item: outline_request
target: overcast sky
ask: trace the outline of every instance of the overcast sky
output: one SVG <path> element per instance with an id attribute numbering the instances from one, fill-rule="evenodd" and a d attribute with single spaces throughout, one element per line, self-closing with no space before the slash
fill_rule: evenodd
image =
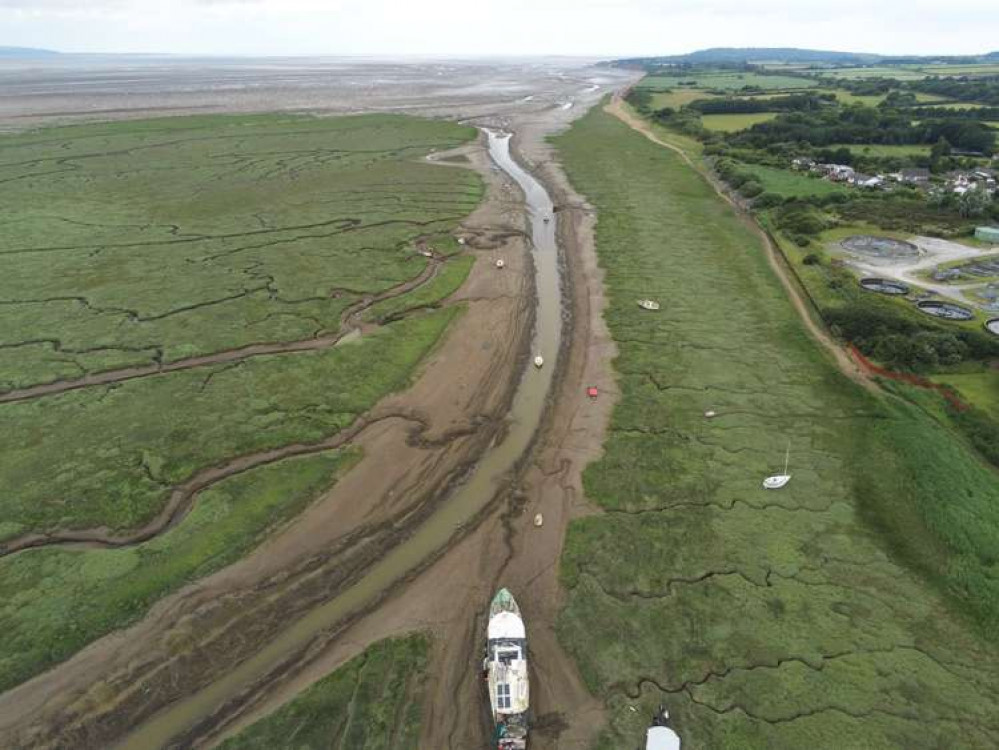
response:
<path id="1" fill-rule="evenodd" d="M 667 0 L 340 0 L 0 0 L 0 45 L 47 47 L 70 52 L 161 52 L 215 54 L 310 55 L 314 54 L 427 55 L 561 54 L 595 56 L 679 53 L 710 46 L 789 46 L 890 53 L 979 53 L 999 48 L 999 0 Z"/>

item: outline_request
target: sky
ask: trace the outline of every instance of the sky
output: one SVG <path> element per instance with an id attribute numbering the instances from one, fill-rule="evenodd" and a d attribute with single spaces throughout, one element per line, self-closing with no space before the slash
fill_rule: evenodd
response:
<path id="1" fill-rule="evenodd" d="M 236 55 L 414 55 L 418 56 L 571 55 L 600 57 L 680 53 L 711 46 L 787 46 L 894 54 L 973 54 L 999 49 L 999 0 L 687 0 L 359 0 L 0 0 L 0 45 L 41 47 L 70 52 L 122 52 Z"/>

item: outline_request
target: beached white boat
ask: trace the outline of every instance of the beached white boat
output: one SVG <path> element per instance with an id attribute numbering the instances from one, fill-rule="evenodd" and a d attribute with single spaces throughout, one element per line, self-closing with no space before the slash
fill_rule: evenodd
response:
<path id="1" fill-rule="evenodd" d="M 660 304 L 650 299 L 645 299 L 641 300 L 638 300 L 637 304 L 642 308 L 646 310 L 653 311 L 658 311 L 660 308 Z"/>
<path id="2" fill-rule="evenodd" d="M 788 472 L 789 448 L 788 444 L 785 459 L 784 472 L 766 477 L 763 482 L 764 489 L 779 489 L 785 486 L 790 481 L 791 476 Z"/>
<path id="3" fill-rule="evenodd" d="M 504 268 L 505 264 L 504 260 L 500 259 L 497 259 L 495 263 L 496 268 L 500 269 Z"/>
<path id="4" fill-rule="evenodd" d="M 491 712 L 495 727 L 493 747 L 497 750 L 526 750 L 528 734 L 529 678 L 527 657 L 526 629 L 518 606 L 513 595 L 504 587 L 495 596 L 490 605 L 484 670 L 487 682 Z"/>
<path id="5" fill-rule="evenodd" d="M 660 706 L 659 712 L 653 718 L 651 726 L 647 729 L 647 733 L 645 750 L 680 750 L 681 746 L 680 736 L 669 726 L 669 715 L 664 706 Z"/>
<path id="6" fill-rule="evenodd" d="M 539 354 L 533 358 L 533 363 L 535 367 L 540 368 L 544 365 L 544 361 L 543 357 Z"/>

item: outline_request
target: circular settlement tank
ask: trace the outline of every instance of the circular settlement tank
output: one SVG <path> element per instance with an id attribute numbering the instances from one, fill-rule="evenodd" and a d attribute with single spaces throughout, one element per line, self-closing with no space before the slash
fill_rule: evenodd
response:
<path id="1" fill-rule="evenodd" d="M 868 291 L 891 295 L 903 295 L 908 294 L 909 288 L 906 284 L 888 279 L 876 277 L 868 277 L 860 280 L 861 287 Z"/>
<path id="2" fill-rule="evenodd" d="M 995 335 L 999 335 L 999 318 L 993 318 L 986 321 L 985 326 L 986 330 Z"/>
<path id="3" fill-rule="evenodd" d="M 840 244 L 845 249 L 853 253 L 863 256 L 888 260 L 905 259 L 911 259 L 919 256 L 919 249 L 915 244 L 905 241 L 887 237 L 868 235 L 853 235 L 842 240 Z"/>
<path id="4" fill-rule="evenodd" d="M 926 313 L 943 319 L 963 321 L 972 319 L 974 315 L 971 310 L 952 303 L 935 301 L 925 301 L 917 303 L 917 308 Z"/>

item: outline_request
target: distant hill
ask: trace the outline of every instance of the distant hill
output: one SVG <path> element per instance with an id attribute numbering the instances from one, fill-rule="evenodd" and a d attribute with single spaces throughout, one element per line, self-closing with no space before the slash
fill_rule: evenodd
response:
<path id="1" fill-rule="evenodd" d="M 653 67 L 671 65 L 738 65 L 768 63 L 789 63 L 823 65 L 868 65 L 882 63 L 925 63 L 934 62 L 967 64 L 975 62 L 999 60 L 999 51 L 981 55 L 953 56 L 904 56 L 793 48 L 734 48 L 720 47 L 706 49 L 679 55 L 630 58 L 615 60 L 613 65 L 629 67 Z"/>
<path id="2" fill-rule="evenodd" d="M 55 56 L 61 54 L 55 51 L 45 49 L 7 46 L 0 46 L 0 58 L 34 58 Z"/>
<path id="3" fill-rule="evenodd" d="M 698 63 L 744 63 L 751 62 L 825 63 L 834 64 L 865 64 L 877 60 L 879 55 L 833 51 L 792 48 L 710 48 L 682 55 L 671 56 L 655 59 L 667 61 Z"/>

